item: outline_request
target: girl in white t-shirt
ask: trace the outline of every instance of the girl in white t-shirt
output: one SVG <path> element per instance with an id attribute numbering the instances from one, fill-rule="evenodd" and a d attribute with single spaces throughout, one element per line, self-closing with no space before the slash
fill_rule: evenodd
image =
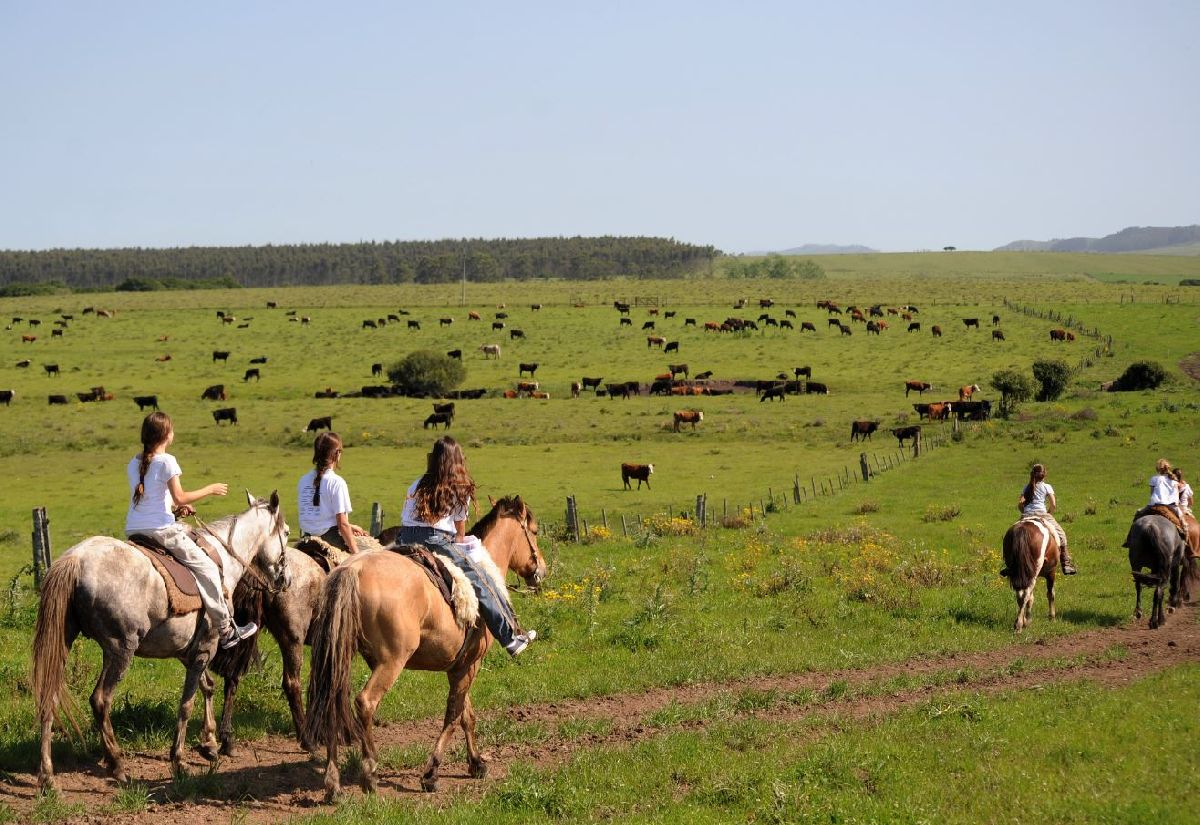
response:
<path id="1" fill-rule="evenodd" d="M 302 476 L 298 484 L 298 508 L 300 529 L 304 534 L 318 537 L 330 544 L 351 553 L 357 550 L 355 538 L 368 536 L 368 531 L 348 521 L 352 510 L 347 483 L 334 471 L 339 468 L 343 445 L 339 436 L 332 432 L 323 432 L 315 438 L 313 458 L 314 469 Z"/>
<path id="2" fill-rule="evenodd" d="M 1023 489 L 1018 501 L 1018 509 L 1025 517 L 1036 517 L 1054 530 L 1058 540 L 1061 565 L 1065 575 L 1073 575 L 1077 573 L 1069 553 L 1065 531 L 1054 517 L 1057 504 L 1054 488 L 1046 481 L 1046 468 L 1041 463 L 1032 465 L 1029 483 Z"/>
<path id="3" fill-rule="evenodd" d="M 1186 515 L 1193 515 L 1194 493 L 1193 489 L 1184 477 L 1183 471 L 1179 468 L 1173 468 L 1173 474 L 1176 484 L 1179 506 Z"/>
<path id="4" fill-rule="evenodd" d="M 217 566 L 191 538 L 185 526 L 174 519 L 173 508 L 191 504 L 211 495 L 224 496 L 229 491 L 225 483 L 214 483 L 194 491 L 184 491 L 180 481 L 182 471 L 175 457 L 166 451 L 175 438 L 170 416 L 162 412 L 153 412 L 144 419 L 141 430 L 142 452 L 134 457 L 126 468 L 132 496 L 125 525 L 126 535 L 145 534 L 155 539 L 195 575 L 201 600 L 209 622 L 218 631 L 221 648 L 231 648 L 258 631 L 254 622 L 238 627 L 231 618 L 231 611 L 225 601 L 220 572 Z"/>

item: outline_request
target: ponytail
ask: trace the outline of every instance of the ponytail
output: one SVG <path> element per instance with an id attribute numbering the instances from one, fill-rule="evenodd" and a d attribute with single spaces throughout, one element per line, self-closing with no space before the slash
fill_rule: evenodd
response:
<path id="1" fill-rule="evenodd" d="M 322 477 L 326 470 L 337 464 L 342 448 L 342 441 L 338 435 L 330 431 L 322 433 L 315 439 L 314 446 L 313 463 L 316 467 L 316 473 L 314 479 L 314 489 L 312 503 L 312 507 L 320 507 L 320 486 Z"/>
<path id="2" fill-rule="evenodd" d="M 171 418 L 165 413 L 156 411 L 150 414 L 144 419 L 141 430 L 142 451 L 139 457 L 139 480 L 132 497 L 132 501 L 135 507 L 141 502 L 145 492 L 145 479 L 155 450 L 166 441 L 172 430 Z"/>

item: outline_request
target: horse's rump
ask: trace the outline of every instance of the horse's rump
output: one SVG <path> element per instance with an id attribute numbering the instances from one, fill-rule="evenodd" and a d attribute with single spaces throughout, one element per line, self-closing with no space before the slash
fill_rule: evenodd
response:
<path id="1" fill-rule="evenodd" d="M 1053 529 L 1036 517 L 1025 517 L 1010 526 L 1003 539 L 1003 555 L 1009 578 L 1014 589 L 1021 589 L 1031 586 L 1045 571 L 1053 571 L 1058 562 L 1058 543 Z"/>
<path id="2" fill-rule="evenodd" d="M 145 534 L 132 534 L 125 540 L 126 544 L 135 548 L 148 559 L 163 581 L 166 590 L 169 614 L 175 617 L 201 610 L 202 604 L 195 574 L 153 537 Z M 219 571 L 223 571 L 223 563 L 219 555 L 204 536 L 189 530 L 189 536 L 217 566 Z M 225 591 L 226 600 L 231 602 L 230 594 Z"/>

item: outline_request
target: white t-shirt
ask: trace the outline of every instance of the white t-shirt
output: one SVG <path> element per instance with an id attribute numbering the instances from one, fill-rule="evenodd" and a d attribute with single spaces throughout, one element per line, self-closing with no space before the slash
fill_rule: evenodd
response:
<path id="1" fill-rule="evenodd" d="M 310 535 L 320 536 L 337 525 L 337 514 L 344 513 L 349 514 L 352 510 L 347 483 L 331 469 L 327 469 L 321 476 L 319 504 L 316 508 L 312 505 L 316 468 L 303 475 L 298 484 L 298 518 L 301 531 Z"/>
<path id="2" fill-rule="evenodd" d="M 452 533 L 456 532 L 455 521 L 466 521 L 469 514 L 469 500 L 432 524 L 424 521 L 418 516 L 415 498 L 415 493 L 421 478 L 419 478 L 410 485 L 407 491 L 402 514 L 401 526 L 426 526 Z"/>
<path id="3" fill-rule="evenodd" d="M 1174 505 L 1179 503 L 1178 492 L 1173 477 L 1162 474 L 1156 474 L 1150 478 L 1151 495 L 1148 506 L 1159 504 L 1166 505 Z"/>
<path id="4" fill-rule="evenodd" d="M 144 530 L 156 530 L 173 524 L 175 519 L 172 513 L 173 502 L 168 485 L 170 479 L 181 475 L 182 471 L 175 457 L 168 453 L 160 453 L 151 458 L 144 480 L 143 496 L 138 504 L 133 504 L 132 497 L 139 483 L 140 458 L 136 455 L 127 466 L 130 495 L 130 503 L 125 526 L 126 534 Z"/>
<path id="5" fill-rule="evenodd" d="M 1055 495 L 1054 491 L 1051 485 L 1043 481 L 1032 485 L 1031 495 L 1027 501 L 1023 510 L 1023 514 L 1029 515 L 1040 514 L 1046 514 L 1049 512 L 1046 505 L 1047 498 Z"/>
<path id="6" fill-rule="evenodd" d="M 1184 507 L 1190 509 L 1194 501 L 1194 492 L 1189 483 L 1184 482 L 1177 488 L 1179 503 Z"/>

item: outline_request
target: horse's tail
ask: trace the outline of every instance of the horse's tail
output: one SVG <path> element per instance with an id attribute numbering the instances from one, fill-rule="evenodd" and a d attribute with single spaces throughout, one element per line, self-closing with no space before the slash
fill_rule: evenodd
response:
<path id="1" fill-rule="evenodd" d="M 1045 563 L 1044 557 L 1040 563 L 1042 535 L 1036 526 L 1022 522 L 1017 522 L 1006 532 L 1003 543 L 1004 560 L 1012 588 L 1018 591 L 1026 589 L 1034 584 Z"/>
<path id="2" fill-rule="evenodd" d="M 310 676 L 307 694 L 308 712 L 302 739 L 315 743 L 344 744 L 361 739 L 363 732 L 361 724 L 352 707 L 350 677 L 351 663 L 361 641 L 361 626 L 358 564 L 335 568 L 324 585 L 320 613 L 312 620 L 315 631 L 312 644 Z"/>
<path id="3" fill-rule="evenodd" d="M 69 693 L 65 689 L 65 667 L 75 632 L 66 625 L 72 620 L 70 614 L 81 565 L 79 556 L 67 555 L 52 564 L 42 584 L 33 644 L 33 688 L 40 725 L 52 723 L 59 710 L 81 736 L 81 731 Z"/>
<path id="4" fill-rule="evenodd" d="M 250 668 L 261 660 L 258 644 L 259 634 L 254 634 L 251 638 L 229 649 L 219 647 L 210 662 L 209 669 L 226 680 L 239 680 Z M 265 603 L 266 593 L 262 586 L 252 574 L 243 576 L 235 589 L 231 605 L 234 618 L 239 625 L 252 621 L 260 627 L 265 626 Z"/>
<path id="5" fill-rule="evenodd" d="M 1180 594 L 1184 602 L 1192 603 L 1200 594 L 1200 565 L 1195 557 L 1185 556 L 1182 566 L 1180 581 Z"/>
<path id="6" fill-rule="evenodd" d="M 1157 587 L 1163 585 L 1165 581 L 1164 577 L 1160 575 L 1151 573 L 1146 573 L 1139 571 L 1132 571 L 1132 577 L 1134 581 L 1143 585 L 1153 587 Z"/>

